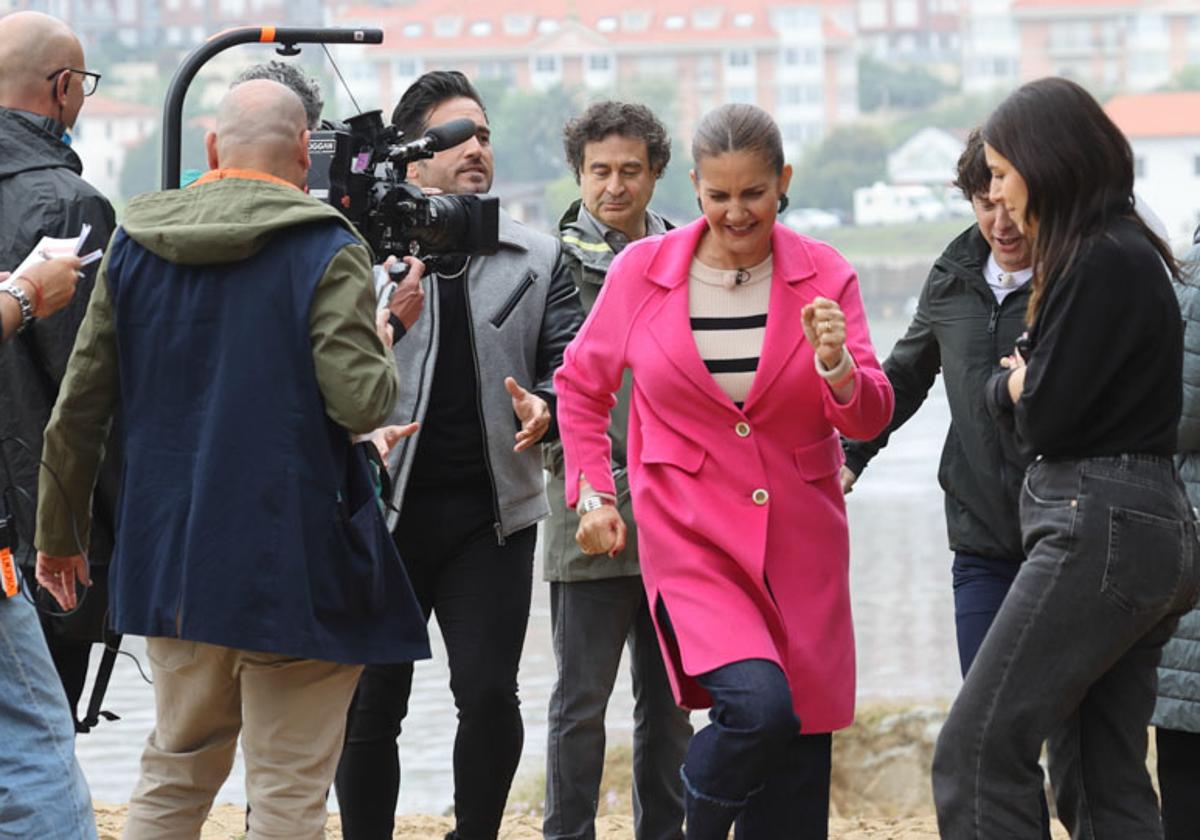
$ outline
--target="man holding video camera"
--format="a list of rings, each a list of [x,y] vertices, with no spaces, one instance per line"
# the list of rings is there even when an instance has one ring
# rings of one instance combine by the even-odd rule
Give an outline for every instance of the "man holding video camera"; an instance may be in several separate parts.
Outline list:
[[[537,522],[548,514],[538,443],[555,435],[552,376],[583,317],[578,295],[555,238],[529,230],[501,212],[497,253],[458,259],[428,276],[424,311],[394,348],[401,384],[393,424],[421,423],[420,431],[394,448],[388,462],[394,485],[394,535],[423,610],[436,615],[445,641],[459,722],[454,751],[456,829],[449,837],[468,840],[495,839],[524,738],[517,694],[517,671],[528,619]],[[412,681],[411,664],[365,668],[352,707],[336,786],[346,840],[391,837],[400,783],[396,739],[407,711]],[[405,138],[420,137],[427,128],[466,116],[478,125],[474,138],[408,166],[408,181],[428,191],[479,194],[492,187],[493,159],[487,116],[479,94],[461,72],[437,71],[424,74],[404,93],[392,116]]]

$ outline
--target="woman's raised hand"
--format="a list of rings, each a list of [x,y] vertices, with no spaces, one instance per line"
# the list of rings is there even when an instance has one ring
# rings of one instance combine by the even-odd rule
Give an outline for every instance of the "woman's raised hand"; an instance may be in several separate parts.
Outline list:
[[[846,338],[845,317],[837,302],[823,297],[816,297],[813,301],[805,306],[802,311],[802,322],[805,335],[825,369],[833,369],[841,362]]]

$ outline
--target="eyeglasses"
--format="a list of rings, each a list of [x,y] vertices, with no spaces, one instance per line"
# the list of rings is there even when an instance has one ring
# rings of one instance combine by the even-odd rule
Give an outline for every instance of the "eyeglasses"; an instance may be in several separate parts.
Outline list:
[[[64,67],[56,70],[46,76],[46,80],[57,80],[58,76],[65,72],[77,74],[82,77],[82,89],[84,96],[91,96],[96,90],[101,78],[101,74],[91,71],[84,70],[71,67]]]

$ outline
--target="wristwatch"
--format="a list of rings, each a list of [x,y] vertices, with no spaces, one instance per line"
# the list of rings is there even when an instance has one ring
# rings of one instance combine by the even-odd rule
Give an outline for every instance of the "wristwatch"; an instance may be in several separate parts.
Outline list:
[[[579,503],[576,508],[577,514],[581,517],[584,515],[600,508],[610,502],[600,495],[593,495],[586,498]]]
[[[25,291],[11,279],[0,284],[0,293],[6,293],[17,301],[21,314],[21,320],[15,332],[20,333],[34,320],[33,308]]]

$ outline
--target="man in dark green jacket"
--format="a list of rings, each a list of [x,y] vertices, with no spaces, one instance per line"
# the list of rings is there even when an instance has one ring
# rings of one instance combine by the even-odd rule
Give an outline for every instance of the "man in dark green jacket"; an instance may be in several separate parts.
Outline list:
[[[552,513],[544,528],[544,572],[551,586],[551,619],[558,676],[549,707],[544,835],[547,839],[592,838],[605,751],[605,713],[624,645],[629,645],[635,705],[633,796],[636,840],[682,839],[683,801],[679,771],[691,733],[687,713],[675,704],[650,616],[638,566],[635,528],[626,472],[626,444],[631,382],[628,371],[612,413],[610,436],[618,497],[602,502],[617,504],[630,530],[626,548],[614,556],[585,556],[574,542],[579,517],[566,508],[562,450],[558,442],[544,446]],[[648,209],[655,183],[669,162],[670,145],[665,128],[646,107],[608,101],[595,104],[564,128],[565,154],[581,187],[581,199],[573,203],[559,222],[560,237],[586,312],[592,310],[614,257],[632,240],[664,233],[671,225]]]
[[[979,133],[973,131],[958,164],[956,185],[971,202],[978,222],[951,242],[933,266],[921,292],[916,313],[905,335],[895,346],[883,366],[896,394],[895,414],[887,429],[873,441],[845,441],[846,463],[841,477],[847,493],[869,461],[922,405],[940,370],[944,380],[952,418],[937,475],[943,489],[950,549],[954,552],[953,573],[958,648],[962,674],[966,673],[1024,557],[1018,515],[1018,499],[1026,461],[989,414],[984,401],[984,387],[1023,331],[1032,275],[1030,247],[1002,206],[988,201],[990,178]]]

